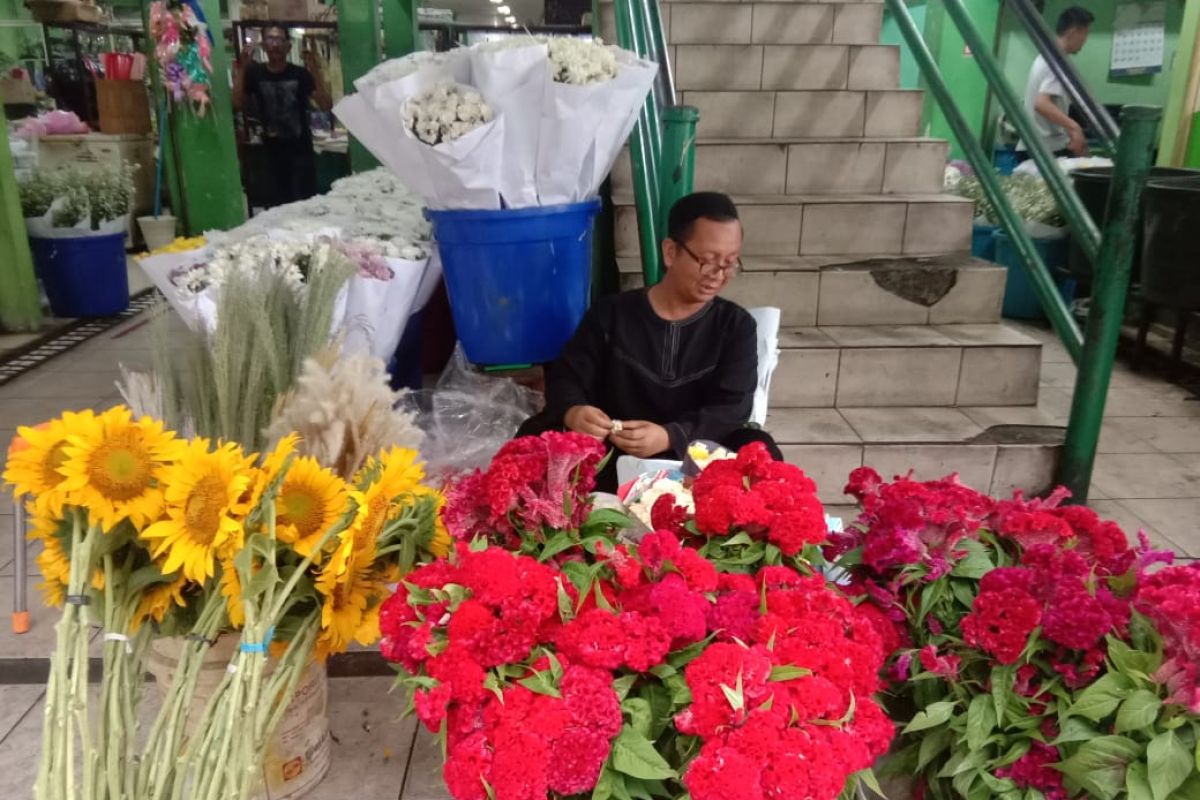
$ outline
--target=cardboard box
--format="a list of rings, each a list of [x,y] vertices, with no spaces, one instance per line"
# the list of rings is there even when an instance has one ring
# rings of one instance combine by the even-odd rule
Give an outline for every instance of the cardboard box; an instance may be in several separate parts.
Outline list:
[[[0,77],[0,103],[7,105],[28,105],[35,104],[37,99],[35,90],[27,75],[20,78],[6,77]]]
[[[77,22],[96,23],[101,20],[101,13],[99,7],[91,3],[78,2],[74,0],[25,0],[25,4],[36,21],[43,23]]]
[[[269,19],[279,21],[309,21],[309,0],[268,0]]]
[[[116,80],[99,79],[95,80],[99,117],[100,132],[107,134],[140,134],[149,133],[152,129],[148,97],[145,85],[142,80]]]

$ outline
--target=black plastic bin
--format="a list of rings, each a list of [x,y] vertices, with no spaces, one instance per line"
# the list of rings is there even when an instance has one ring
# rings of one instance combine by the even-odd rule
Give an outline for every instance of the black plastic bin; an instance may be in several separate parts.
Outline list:
[[[1142,256],[1142,290],[1146,300],[1152,304],[1187,310],[1200,309],[1200,172],[1191,177],[1162,179],[1148,182],[1143,196],[1145,220]]]
[[[1076,170],[1071,173],[1075,189],[1092,219],[1102,228],[1105,221],[1109,190],[1113,171],[1113,167],[1096,167]],[[1073,237],[1068,252],[1067,270],[1074,276],[1085,281],[1091,281],[1094,267]],[[1162,179],[1200,176],[1200,171],[1180,168],[1155,167],[1150,170],[1146,183]],[[1139,239],[1135,248],[1131,276],[1134,283],[1140,282],[1141,256],[1144,247],[1141,238],[1142,225],[1140,219],[1137,225]]]

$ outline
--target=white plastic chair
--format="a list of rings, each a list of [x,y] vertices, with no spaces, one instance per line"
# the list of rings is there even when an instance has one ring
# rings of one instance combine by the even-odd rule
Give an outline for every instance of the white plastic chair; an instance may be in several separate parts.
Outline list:
[[[763,426],[767,418],[770,381],[779,359],[778,335],[781,321],[781,310],[776,307],[758,307],[747,310],[756,321],[757,342],[758,378],[750,421]],[[618,486],[622,486],[639,475],[664,469],[680,469],[682,461],[659,459],[642,459],[624,454],[616,460]]]

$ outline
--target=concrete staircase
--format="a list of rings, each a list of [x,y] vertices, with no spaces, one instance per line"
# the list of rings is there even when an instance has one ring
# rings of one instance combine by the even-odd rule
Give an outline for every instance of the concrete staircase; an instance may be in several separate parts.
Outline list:
[[[773,380],[769,424],[788,457],[814,476],[827,503],[846,502],[840,490],[850,470],[865,463],[886,475],[911,469],[925,479],[958,471],[969,485],[997,493],[1045,490],[1057,459],[1062,431],[986,424],[1001,407],[1036,405],[1042,343],[1000,323],[1005,269],[969,257],[972,204],[941,193],[947,143],[920,136],[923,93],[898,89],[899,49],[879,44],[883,7],[881,2],[725,2],[666,2],[661,5],[680,102],[700,108],[695,188],[728,192],[740,207],[746,235],[745,271],[733,280],[725,295],[745,306],[774,305],[784,313],[780,364]],[[617,255],[625,289],[641,285],[636,213],[627,154],[613,171]],[[615,42],[612,5],[601,6],[602,36]]]

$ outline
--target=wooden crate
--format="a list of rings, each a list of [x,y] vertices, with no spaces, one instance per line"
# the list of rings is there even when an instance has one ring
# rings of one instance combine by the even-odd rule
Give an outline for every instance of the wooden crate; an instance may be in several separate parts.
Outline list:
[[[98,23],[101,18],[101,12],[99,7],[91,3],[78,2],[74,0],[25,0],[25,4],[36,21],[43,23],[79,22]]]
[[[144,83],[139,80],[116,80],[99,79],[95,80],[99,115],[99,124],[101,132],[107,134],[139,134],[150,133],[152,129],[148,96]]]

